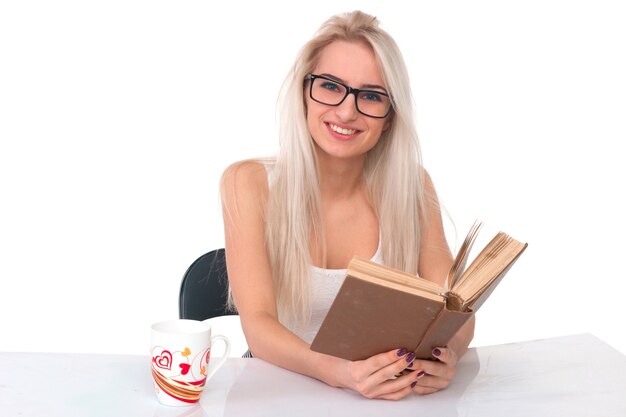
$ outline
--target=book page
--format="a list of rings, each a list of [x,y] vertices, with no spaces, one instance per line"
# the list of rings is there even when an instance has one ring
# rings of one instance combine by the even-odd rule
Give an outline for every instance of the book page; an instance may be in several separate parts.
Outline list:
[[[474,260],[468,268],[463,273],[455,286],[452,290],[464,300],[464,306],[471,306],[473,302],[477,299],[499,278],[518,257],[523,251],[527,245],[512,238],[504,233],[501,232],[496,235]]]
[[[355,278],[381,286],[405,292],[406,293],[415,295],[441,302],[445,302],[446,298],[444,289],[440,288],[438,293],[415,286],[407,285],[403,282],[399,282],[386,278],[381,278],[363,273],[359,271],[352,270],[348,270],[347,276]],[[418,278],[417,276],[412,279]]]
[[[447,290],[439,285],[435,283],[414,275],[372,262],[359,257],[354,257],[348,266],[347,274],[366,280],[374,282],[380,285],[384,285],[403,290],[420,295],[430,294],[430,298],[440,300],[445,297]]]
[[[452,288],[456,285],[466,268],[466,264],[471,250],[479,231],[482,226],[482,222],[478,221],[475,221],[461,246],[458,251],[457,255],[455,256],[453,264],[448,274],[447,280],[448,288]]]

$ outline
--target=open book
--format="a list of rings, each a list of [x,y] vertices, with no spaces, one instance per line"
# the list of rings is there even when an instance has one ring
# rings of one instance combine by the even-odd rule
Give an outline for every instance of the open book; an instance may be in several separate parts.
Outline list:
[[[429,358],[434,347],[445,346],[461,327],[484,302],[528,245],[521,243],[502,232],[498,233],[476,257],[469,267],[465,267],[469,253],[480,228],[480,223],[475,223],[459,250],[448,275],[447,289],[425,279],[357,257],[350,262],[345,279],[311,346],[311,350],[351,360],[362,360],[377,354],[397,348],[404,348],[414,351],[418,358]]]

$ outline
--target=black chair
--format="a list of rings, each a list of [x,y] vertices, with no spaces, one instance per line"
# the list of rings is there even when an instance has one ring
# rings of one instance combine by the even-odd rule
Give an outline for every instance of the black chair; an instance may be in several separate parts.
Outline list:
[[[179,295],[179,318],[186,319],[203,320],[219,316],[230,315],[237,315],[237,313],[226,308],[228,293],[228,280],[225,257],[225,250],[221,248],[209,252],[201,256],[192,263],[185,273],[182,280]]]

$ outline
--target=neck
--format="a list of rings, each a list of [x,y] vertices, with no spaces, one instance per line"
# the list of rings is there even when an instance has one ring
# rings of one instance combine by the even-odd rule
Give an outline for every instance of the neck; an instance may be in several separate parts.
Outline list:
[[[320,172],[320,190],[323,198],[327,199],[329,198],[336,199],[348,198],[361,191],[363,184],[363,177],[365,161],[365,156],[349,159],[343,159],[323,157],[318,157]]]

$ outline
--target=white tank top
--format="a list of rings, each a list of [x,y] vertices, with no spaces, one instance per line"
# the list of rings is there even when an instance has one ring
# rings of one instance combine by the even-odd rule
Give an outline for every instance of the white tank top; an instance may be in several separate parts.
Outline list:
[[[309,269],[311,292],[311,309],[312,313],[310,318],[308,327],[301,330],[291,330],[308,344],[312,342],[320,327],[345,278],[346,269],[324,269],[312,265]],[[377,250],[371,260],[379,264],[383,264],[381,243],[380,237]],[[273,164],[269,163],[264,163],[268,176],[268,183],[270,187],[274,180],[273,169]]]
[[[346,269],[325,269],[314,266],[310,266],[311,304],[312,312],[309,323],[308,328],[294,332],[309,345],[311,343],[318,331],[325,317],[345,278]],[[380,238],[378,248],[371,260],[379,264],[383,264],[381,245],[380,244]]]

